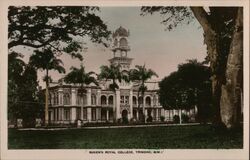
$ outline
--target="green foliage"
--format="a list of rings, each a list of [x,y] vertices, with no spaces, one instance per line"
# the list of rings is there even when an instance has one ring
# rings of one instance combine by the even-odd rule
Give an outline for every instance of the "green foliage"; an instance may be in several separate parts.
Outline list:
[[[144,64],[143,66],[136,65],[135,68],[136,69],[131,69],[129,72],[129,76],[130,80],[134,81],[138,81],[139,83],[139,92],[141,92],[143,96],[144,93],[147,89],[146,85],[145,87],[145,82],[150,79],[154,76],[158,77],[158,75],[151,69],[147,69]]]
[[[55,56],[55,55],[51,49],[43,49],[42,51],[36,50],[35,50],[33,55],[31,55],[30,60],[30,64],[39,69],[46,70],[55,70],[59,72],[60,73],[65,73],[65,69],[63,67],[63,62]]]
[[[228,61],[228,56],[231,49],[231,44],[233,40],[233,35],[234,31],[243,29],[236,26],[237,14],[240,7],[208,7],[206,8],[197,6],[193,7],[191,6],[189,10],[185,9],[187,7],[166,7],[149,6],[141,8],[143,16],[148,13],[152,14],[158,12],[164,19],[162,23],[170,30],[175,27],[186,19],[188,19],[195,16],[189,16],[192,14],[186,14],[191,11],[192,11],[203,29],[204,33],[204,41],[207,46],[207,56],[203,62],[210,65],[211,73],[211,77],[213,84],[213,90],[212,99],[214,114],[214,123],[221,123],[220,110],[221,92],[221,88],[226,82],[226,73]],[[203,116],[199,115],[200,119]],[[208,117],[204,114],[203,114],[206,118]],[[242,82],[241,84],[240,84],[242,89]],[[207,107],[211,107],[208,104]]]
[[[184,123],[188,123],[189,122],[189,118],[188,115],[184,114],[182,114],[182,122]]]
[[[164,78],[159,84],[160,89],[159,92],[160,98],[160,102],[164,108],[169,109],[190,109],[196,104],[198,108],[198,114],[202,117],[208,115],[212,112],[211,109],[211,90],[210,71],[209,67],[205,66],[201,63],[200,63],[195,60],[190,60],[186,63],[180,64],[177,71],[172,73],[167,77]]]
[[[65,70],[63,66],[63,62],[58,58],[55,55],[51,49],[43,49],[42,51],[38,50],[36,50],[35,49],[34,54],[31,55],[29,60],[31,65],[37,68],[37,69],[41,69],[46,71],[46,73],[44,79],[47,85],[48,85],[50,79],[49,74],[49,70],[54,70],[59,72],[60,73],[65,73]]]
[[[147,119],[146,121],[148,122],[152,122],[153,121],[153,117],[150,115]]]
[[[149,14],[153,15],[156,11],[157,12],[164,18],[161,23],[165,25],[169,31],[182,24],[183,23],[189,24],[189,23],[193,21],[194,17],[194,16],[192,13],[192,12],[189,7],[180,7],[182,6],[174,7],[170,6],[166,7],[156,6],[143,6],[141,9],[141,15],[145,16],[145,15]]]
[[[162,122],[164,122],[165,121],[165,117],[164,116],[160,116],[161,123]]]
[[[129,82],[129,79],[127,71],[121,71],[121,66],[119,65],[111,65],[109,66],[102,66],[100,67],[101,71],[99,75],[98,74],[98,79],[103,80],[111,80],[112,82],[109,87],[110,87],[111,90],[116,91],[114,90],[119,89],[119,84],[118,86],[117,81],[121,83],[122,81],[123,80],[127,82]]]
[[[37,72],[35,68],[31,65],[30,64],[26,64],[20,59],[22,55],[15,52],[11,52],[8,56],[8,65],[9,63],[8,72],[8,120],[13,121],[14,121],[14,123],[17,118],[22,118],[25,126],[28,122],[34,122],[35,118],[41,117],[43,111],[42,104],[39,100],[38,84],[37,77]]]
[[[93,76],[96,75],[94,72],[86,72],[84,66],[81,65],[80,68],[72,67],[71,68],[71,72],[70,72],[64,77],[64,81],[67,83],[79,84],[80,85],[83,87],[83,85],[90,85],[88,84],[93,83],[98,86],[99,85],[95,77]]]
[[[173,122],[176,123],[180,123],[180,119],[179,115],[174,115],[173,118]]]
[[[78,6],[53,6],[49,7],[39,6],[10,6],[8,9],[8,18],[9,22],[8,33],[9,43],[8,45],[9,49],[15,46],[19,46],[19,45],[31,47],[36,49],[43,48],[52,47],[54,52],[55,51],[60,53],[65,52],[69,54],[82,60],[81,50],[84,44],[82,42],[84,38],[89,37],[90,40],[95,43],[99,43],[103,44],[107,47],[107,41],[111,32],[107,30],[107,25],[97,16],[95,14],[99,9],[98,7]]]
[[[128,118],[126,117],[122,117],[122,123],[124,124],[128,124],[129,122]]]
[[[136,64],[135,69],[131,69],[129,72],[129,76],[130,80],[135,81],[137,81],[139,86],[138,87],[138,98],[140,93],[143,98],[144,96],[145,91],[146,93],[147,88],[145,84],[146,81],[150,79],[154,76],[158,77],[158,76],[155,71],[154,71],[151,69],[146,69],[145,64],[142,66],[137,65]],[[145,122],[145,115],[141,114],[143,115],[139,115],[139,119],[143,122]],[[141,104],[140,99],[139,97],[138,100],[138,104]],[[141,105],[137,106],[140,107],[140,106]]]

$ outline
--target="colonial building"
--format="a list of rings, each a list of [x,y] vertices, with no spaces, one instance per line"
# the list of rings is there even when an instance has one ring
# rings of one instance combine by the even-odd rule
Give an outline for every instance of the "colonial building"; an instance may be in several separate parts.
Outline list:
[[[178,115],[180,111],[174,110],[164,110],[159,101],[159,97],[157,92],[158,88],[158,82],[147,82],[146,84],[148,89],[145,93],[143,98],[138,92],[138,84],[135,82],[126,83],[126,82],[119,83],[119,88],[115,92],[109,89],[109,81],[102,82],[100,81],[98,86],[92,84],[85,86],[83,92],[80,86],[65,84],[60,84],[49,88],[50,97],[49,114],[49,119],[50,123],[76,123],[76,120],[81,120],[82,123],[91,122],[112,122],[124,119],[128,119],[130,121],[135,121],[139,119],[144,115],[146,120],[150,116],[153,122],[160,121],[164,117],[166,121],[171,121],[174,115]],[[128,57],[128,52],[131,50],[128,42],[129,31],[121,27],[113,33],[113,45],[111,49],[113,53],[113,58],[109,60],[112,65],[120,64],[122,70],[129,70],[133,59]],[[183,111],[188,115],[195,115],[195,109],[190,111]]]

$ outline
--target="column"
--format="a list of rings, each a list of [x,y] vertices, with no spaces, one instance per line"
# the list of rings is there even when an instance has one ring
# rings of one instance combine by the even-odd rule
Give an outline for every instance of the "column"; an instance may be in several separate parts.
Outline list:
[[[96,121],[98,121],[98,114],[99,116],[98,112],[98,108],[95,108],[96,112]]]
[[[136,110],[136,119],[139,120],[139,110]]]
[[[196,105],[195,106],[194,111],[194,115],[196,115],[198,111],[198,109]]]
[[[91,108],[89,108],[91,107],[87,108],[87,121],[89,121],[90,123],[91,119]]]
[[[53,107],[50,113],[51,113],[50,117],[51,117],[50,121],[51,120],[53,124],[54,122],[54,110]]]
[[[72,108],[71,109],[71,123],[75,123],[76,117],[76,108],[74,107]]]
[[[57,118],[58,112],[57,114],[58,110],[59,109],[55,108],[55,121],[59,120],[58,119],[58,116]]]
[[[182,110],[181,109],[177,110],[179,111],[180,123],[181,125],[182,123]]]
[[[121,118],[120,107],[120,90],[119,89],[115,91],[116,93],[115,97],[116,96],[115,100],[116,98],[116,103],[115,108],[116,114],[115,112],[116,116],[116,120],[120,118]]]
[[[91,88],[87,88],[87,106],[91,106]]]
[[[83,120],[83,107],[79,107],[81,108],[80,111],[81,112],[80,115],[80,119]]]
[[[106,112],[106,116],[108,122],[109,120],[109,110],[107,108]]]
[[[77,89],[73,88],[71,90],[71,104],[72,106],[76,106],[76,90]]]
[[[101,120],[101,108],[96,108],[96,119],[97,121]]]
[[[159,106],[159,98],[160,97],[156,96],[156,106]]]
[[[145,116],[145,104],[146,106],[145,100],[145,96],[144,94],[143,101],[143,113]]]
[[[156,121],[160,120],[159,119],[159,113],[158,115],[159,111],[158,110],[160,109],[156,109]]]
[[[97,91],[96,102],[96,104],[97,106],[101,105],[100,99],[101,95],[101,90],[99,88]]]
[[[133,91],[134,90],[130,89],[129,98],[130,112],[130,114],[128,116],[128,120],[130,120],[133,116]]]
[[[64,118],[64,108],[61,108],[61,116],[62,114],[61,118],[62,116],[62,121],[66,120]]]
[[[151,102],[151,107],[153,107],[154,106],[153,102],[153,98],[154,97],[150,96]]]
[[[171,120],[173,120],[174,114],[174,109],[172,109],[171,112]]]
[[[60,87],[58,91],[59,97],[59,105],[63,105],[63,89],[61,88]]]
[[[145,122],[147,122],[148,115],[147,110],[146,108],[145,110]]]

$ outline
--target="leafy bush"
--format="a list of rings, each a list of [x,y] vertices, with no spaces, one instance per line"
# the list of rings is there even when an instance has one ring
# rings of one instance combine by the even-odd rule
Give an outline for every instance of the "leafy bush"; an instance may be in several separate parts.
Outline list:
[[[175,123],[179,123],[180,122],[180,118],[179,115],[174,115],[173,118],[173,122]]]
[[[186,114],[182,114],[182,122],[184,123],[188,123],[189,122],[189,118]]]
[[[161,123],[162,122],[164,122],[165,118],[164,116],[160,116]]]
[[[148,122],[152,122],[153,119],[152,116],[149,116],[146,121]]]
[[[123,125],[124,124],[128,124],[128,122],[129,122],[127,117],[123,117],[122,120]]]
[[[117,119],[117,123],[122,123],[122,118],[118,118],[120,119]]]
[[[133,123],[131,124],[136,123],[137,119],[136,121],[136,118],[131,118],[130,121],[130,123]]]
[[[141,115],[139,118],[139,120],[141,123],[145,123],[145,115]]]

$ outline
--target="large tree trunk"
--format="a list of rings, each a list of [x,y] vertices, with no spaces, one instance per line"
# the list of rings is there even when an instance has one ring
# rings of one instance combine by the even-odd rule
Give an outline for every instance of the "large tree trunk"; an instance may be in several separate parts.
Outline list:
[[[200,23],[204,31],[204,42],[207,46],[207,50],[208,56],[210,62],[210,66],[212,74],[211,80],[212,82],[212,102],[214,109],[214,121],[213,123],[217,125],[221,124],[220,109],[221,85],[222,87],[223,74],[219,73],[218,70],[219,70],[221,66],[219,58],[219,51],[218,40],[219,42],[218,36],[216,32],[212,27],[207,14],[203,8],[204,7],[191,7],[191,9],[199,23]]]
[[[228,58],[226,72],[226,82],[222,87],[221,100],[220,104],[221,108],[221,115],[222,121],[226,126],[228,128],[233,128],[237,126],[239,124],[241,115],[241,97],[243,78],[243,8],[239,8],[235,26],[235,28],[230,48],[230,52]]]

